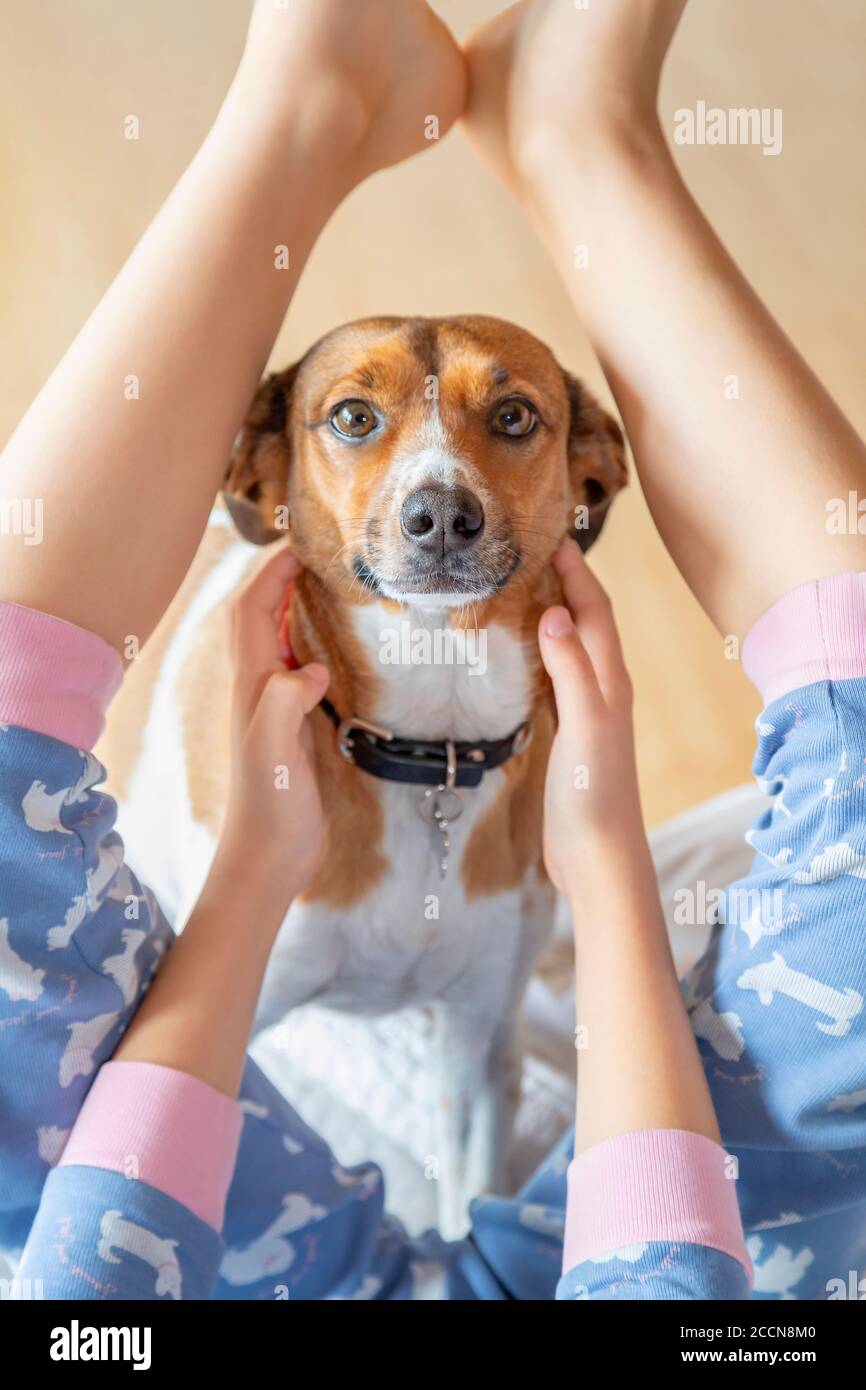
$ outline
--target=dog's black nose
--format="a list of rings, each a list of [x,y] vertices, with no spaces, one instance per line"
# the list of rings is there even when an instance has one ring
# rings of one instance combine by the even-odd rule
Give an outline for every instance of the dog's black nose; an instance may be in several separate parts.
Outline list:
[[[438,485],[430,485],[412,492],[404,501],[401,512],[401,528],[406,538],[425,551],[443,556],[449,552],[468,547],[478,539],[484,527],[484,512],[480,500],[464,486],[450,487]]]

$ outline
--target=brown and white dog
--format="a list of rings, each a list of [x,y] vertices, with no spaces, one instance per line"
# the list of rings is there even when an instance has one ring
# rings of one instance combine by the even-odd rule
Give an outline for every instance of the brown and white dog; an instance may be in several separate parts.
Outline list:
[[[371,318],[332,331],[293,366],[264,380],[239,434],[225,483],[225,502],[243,538],[258,545],[286,538],[306,568],[294,591],[290,633],[297,660],[323,659],[331,671],[330,706],[311,719],[326,823],[326,846],[318,871],[280,930],[263,993],[260,1027],[308,1001],[375,1016],[418,1004],[436,1009],[438,1021],[440,1215],[445,1228],[456,1229],[467,1197],[498,1183],[519,1076],[516,1021],[530,971],[552,928],[554,902],[541,857],[542,790],[554,716],[535,638],[539,615],[559,595],[550,560],[562,536],[572,530],[586,549],[625,477],[623,437],[617,425],[532,335],[496,318],[469,316],[439,319]],[[203,878],[226,795],[229,685],[220,608],[252,563],[250,548],[213,528],[166,622],[133,668],[113,712],[105,744],[135,861],[181,910]]]

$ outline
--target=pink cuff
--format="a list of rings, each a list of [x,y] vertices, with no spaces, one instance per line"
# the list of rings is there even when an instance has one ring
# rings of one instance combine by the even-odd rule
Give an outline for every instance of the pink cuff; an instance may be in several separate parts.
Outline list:
[[[60,1165],[90,1166],[117,1172],[141,1181],[169,1195],[217,1231],[221,1231],[226,1197],[233,1174],[244,1116],[238,1104],[195,1077],[160,1065],[131,1061],[109,1062],[102,1066],[86,1098],[60,1160]]]
[[[687,1242],[712,1247],[739,1261],[751,1279],[752,1265],[746,1250],[733,1179],[725,1174],[731,1159],[718,1144],[688,1131],[663,1129],[627,1133],[598,1144],[578,1155],[569,1166],[563,1273],[586,1260],[647,1241]]]
[[[767,704],[796,689],[819,681],[847,679],[866,675],[866,572],[849,572],[808,582],[788,592],[758,619],[745,638],[742,654],[744,668]]]
[[[0,601],[0,721],[45,734],[85,751],[91,750],[102,732],[106,708],[121,684],[123,667],[118,653],[99,637],[62,619],[6,601]]]

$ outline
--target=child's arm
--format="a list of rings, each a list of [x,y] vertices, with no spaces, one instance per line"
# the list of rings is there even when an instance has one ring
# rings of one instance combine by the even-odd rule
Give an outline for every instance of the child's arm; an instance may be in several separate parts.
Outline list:
[[[542,235],[591,336],[624,420],[646,497],[663,540],[700,602],[723,633],[741,634],[784,593],[806,580],[866,566],[866,542],[862,536],[828,534],[826,502],[863,487],[866,471],[865,446],[736,267],[689,194],[665,143],[656,109],[660,70],[686,0],[610,0],[579,8],[567,0],[524,0],[480,30],[468,49],[472,84],[467,129],[482,156],[517,194]],[[588,267],[575,268],[578,246],[588,250]]]
[[[128,262],[20,424],[0,461],[0,497],[38,499],[43,507],[43,544],[24,546],[18,536],[0,534],[0,597],[65,618],[103,637],[122,652],[128,635],[145,642],[175,592],[192,558],[225,471],[235,433],[248,407],[304,265],[324,224],[349,191],[372,172],[425,148],[425,118],[435,112],[444,133],[462,109],[464,64],[452,37],[422,0],[370,0],[348,7],[343,0],[294,0],[284,7],[258,0],[237,73],[206,141]]]
[[[570,1172],[562,1297],[597,1296],[622,1273],[612,1250],[645,1244],[643,1272],[651,1271],[665,1255],[665,1242],[687,1248],[669,1256],[661,1274],[641,1282],[634,1267],[627,1269],[631,1297],[670,1297],[674,1285],[688,1298],[746,1296],[750,1266],[744,1245],[730,1160],[723,1150],[707,1082],[678,985],[642,819],[635,766],[630,687],[608,598],[573,542],[565,542],[556,559],[568,608],[549,609],[540,622],[540,651],[554,685],[559,723],[546,778],[544,859],[555,886],[569,899],[575,933],[578,1082],[574,1159]]]
[[[554,884],[570,903],[575,928],[579,1085],[575,1139],[575,1153],[625,1131],[654,1128],[685,1128],[718,1142],[719,1133],[707,1084],[679,989],[643,823],[636,771],[630,685],[608,597],[573,542],[565,542],[555,560],[568,607],[549,610],[540,627],[540,651],[552,678],[557,702],[558,730],[547,773],[544,833],[545,862]]]
[[[282,661],[275,618],[287,585],[302,568],[284,549],[271,557],[235,600],[231,611],[233,688],[231,783],[227,809],[211,871],[194,910],[115,1053],[114,1062],[136,1061],[158,1064],[192,1075],[234,1100],[238,1094],[251,1029],[267,961],[277,932],[292,902],[313,873],[322,851],[322,813],[305,719],[327,690],[328,671],[317,663],[289,672]]]

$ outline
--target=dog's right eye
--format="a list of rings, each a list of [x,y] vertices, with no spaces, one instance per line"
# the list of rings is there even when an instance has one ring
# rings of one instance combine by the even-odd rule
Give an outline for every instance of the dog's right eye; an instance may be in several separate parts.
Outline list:
[[[366,402],[359,400],[348,400],[338,405],[331,413],[330,422],[334,431],[346,438],[362,438],[370,434],[377,427],[378,419],[373,410]]]

